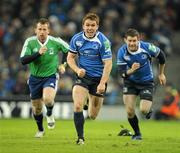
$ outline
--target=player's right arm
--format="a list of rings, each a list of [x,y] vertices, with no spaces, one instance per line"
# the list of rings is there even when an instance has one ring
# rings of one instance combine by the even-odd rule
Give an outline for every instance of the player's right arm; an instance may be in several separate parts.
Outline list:
[[[42,55],[47,51],[47,47],[45,46],[41,47],[38,52],[31,54],[31,50],[29,46],[28,45],[28,41],[27,39],[24,45],[21,53],[20,60],[23,65],[31,63],[33,61],[38,58]]]
[[[67,58],[67,62],[70,68],[76,73],[78,73],[76,74],[80,77],[84,77],[86,72],[84,69],[78,67],[75,60],[76,56],[76,54],[69,52],[68,53]]]
[[[130,69],[129,68],[126,72],[125,71],[126,75],[130,76],[129,75],[133,74],[136,70],[140,68],[140,63],[135,63],[137,62],[133,63]]]
[[[68,53],[67,58],[67,62],[69,66],[78,76],[82,78],[83,77],[84,77],[86,72],[85,69],[83,69],[79,67],[78,66],[76,63],[76,57],[78,53],[77,42],[76,44],[77,40],[79,34],[75,34],[77,35],[74,35],[70,42],[70,51]]]
[[[136,70],[140,68],[140,64],[138,63],[133,63],[131,67],[132,68],[127,69],[126,66],[127,68],[126,64],[122,65],[120,65],[119,64],[118,69],[120,76],[123,76],[121,77],[126,78],[135,72],[136,72]]]
[[[126,65],[128,64],[126,60],[125,62],[124,55],[125,57],[125,51],[123,47],[122,47],[118,50],[117,57],[117,62],[119,75],[123,78],[126,78],[135,72],[136,72],[136,70],[140,68],[140,64],[135,62],[135,64],[134,62],[130,68]]]

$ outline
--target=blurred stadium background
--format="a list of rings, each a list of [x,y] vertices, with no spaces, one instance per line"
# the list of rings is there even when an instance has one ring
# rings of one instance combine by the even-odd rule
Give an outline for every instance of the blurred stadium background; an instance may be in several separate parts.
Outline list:
[[[180,75],[177,70],[180,70],[180,44],[180,1],[178,0],[95,0],[14,0],[1,0],[0,3],[0,82],[0,118],[6,118],[17,117],[28,118],[31,116],[31,112],[29,100],[29,91],[26,83],[29,73],[28,68],[21,65],[19,61],[19,57],[24,40],[33,34],[33,24],[35,20],[41,17],[49,18],[52,29],[52,35],[61,37],[68,42],[73,34],[81,30],[81,22],[83,15],[90,11],[96,13],[101,17],[100,29],[111,41],[114,61],[108,88],[104,106],[98,119],[115,119],[122,120],[126,118],[121,97],[121,80],[117,77],[116,56],[117,50],[123,42],[123,35],[126,30],[131,27],[138,29],[140,31],[142,39],[155,43],[166,53],[167,57],[166,75],[168,81],[174,84],[175,88],[180,89]],[[62,75],[59,84],[59,88],[56,99],[56,105],[54,111],[56,118],[69,119],[72,117],[72,108],[71,89],[74,79],[74,75],[71,70],[68,69],[65,75]],[[156,79],[156,85],[157,83],[154,101],[154,108],[155,110],[159,108],[165,95],[164,88],[160,87]],[[157,70],[158,66],[156,62],[154,62],[154,68],[155,76],[157,76]]]

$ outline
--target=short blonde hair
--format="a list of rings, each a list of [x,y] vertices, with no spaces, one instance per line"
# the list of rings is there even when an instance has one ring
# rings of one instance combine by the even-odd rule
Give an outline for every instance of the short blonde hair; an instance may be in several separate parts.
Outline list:
[[[82,26],[87,19],[88,19],[96,21],[97,25],[99,25],[100,20],[98,15],[94,13],[93,13],[89,12],[91,13],[87,13],[83,19],[82,22]]]

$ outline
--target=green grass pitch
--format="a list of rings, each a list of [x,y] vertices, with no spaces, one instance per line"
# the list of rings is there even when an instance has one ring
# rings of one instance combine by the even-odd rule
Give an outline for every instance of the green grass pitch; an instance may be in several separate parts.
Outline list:
[[[49,130],[45,127],[45,136],[39,139],[34,137],[36,130],[36,126],[33,119],[29,119],[25,120],[21,119],[0,119],[0,153],[180,153],[180,122],[176,121],[146,121],[140,121],[140,125],[143,136],[143,141],[132,141],[129,136],[121,137],[117,135],[120,130],[120,125],[124,125],[124,126],[132,131],[130,127],[127,122],[113,121],[91,121],[87,120],[85,124],[85,145],[79,146],[75,144],[76,139],[76,135],[74,125],[72,120],[56,120],[56,128],[53,130]],[[46,127],[46,122],[44,119],[44,124]]]

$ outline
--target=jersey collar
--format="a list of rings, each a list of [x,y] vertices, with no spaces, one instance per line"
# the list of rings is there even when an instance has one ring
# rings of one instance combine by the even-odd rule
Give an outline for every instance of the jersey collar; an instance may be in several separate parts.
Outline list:
[[[86,37],[84,31],[82,35],[83,37],[83,39],[90,41],[97,41],[97,36],[99,35],[99,31],[98,33],[97,31],[94,37],[90,39]]]
[[[44,46],[48,43],[49,39],[49,37],[48,35],[46,41],[42,44],[38,39],[37,37],[37,40],[40,45],[40,46]]]

